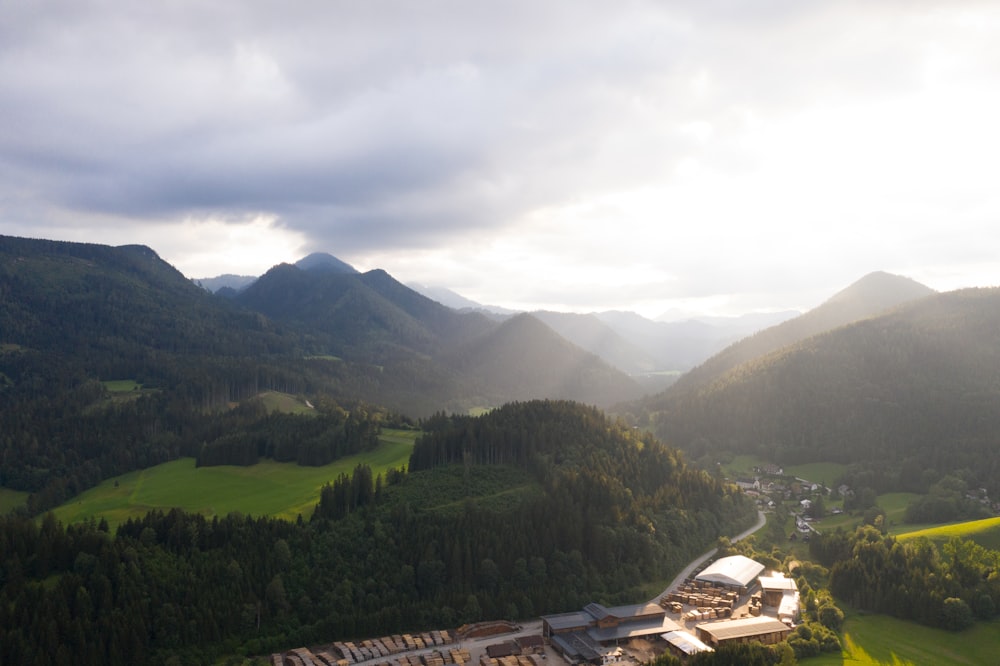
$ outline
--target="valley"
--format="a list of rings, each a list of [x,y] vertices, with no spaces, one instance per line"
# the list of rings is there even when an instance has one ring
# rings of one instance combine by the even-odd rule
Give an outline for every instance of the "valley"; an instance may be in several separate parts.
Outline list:
[[[145,246],[114,247],[0,237],[0,626],[18,626],[0,637],[3,662],[37,662],[56,644],[61,664],[73,653],[84,663],[245,663],[301,645],[575,611],[592,602],[611,609],[641,601],[706,551],[754,556],[779,571],[801,567],[807,617],[787,642],[803,663],[833,663],[805,634],[839,638],[842,660],[886,654],[865,631],[867,619],[886,612],[931,626],[947,607],[952,629],[989,636],[1000,605],[996,517],[996,377],[1000,372],[1000,291],[988,289],[938,293],[903,277],[871,273],[811,311],[730,340],[718,324],[650,322],[629,313],[495,313],[451,309],[401,284],[383,270],[359,272],[327,255],[276,266],[253,282],[212,293],[191,282]],[[720,536],[741,533],[761,510],[768,523],[751,538],[735,543]],[[844,558],[853,548],[873,552],[869,558]],[[889,555],[906,566],[885,572]],[[935,576],[905,578],[922,566]]]

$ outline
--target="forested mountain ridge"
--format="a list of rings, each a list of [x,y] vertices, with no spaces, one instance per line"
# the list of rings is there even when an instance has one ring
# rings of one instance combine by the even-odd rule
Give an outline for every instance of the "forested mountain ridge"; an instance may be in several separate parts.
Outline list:
[[[533,397],[570,397],[594,404],[609,404],[637,390],[627,377],[569,343],[540,335],[516,337],[507,345],[480,345],[477,359],[455,354],[502,327],[480,315],[456,313],[407,289],[382,270],[359,275],[337,267],[304,270],[290,265],[277,266],[235,301],[217,296],[197,286],[144,246],[121,247],[0,237],[0,423],[0,485],[34,492],[32,510],[48,508],[110,476],[200,452],[216,415],[269,389],[310,396],[327,396],[347,407],[363,401],[417,418],[440,409],[464,410]],[[126,394],[112,393],[105,381],[130,380],[135,388]],[[555,393],[541,393],[531,381],[560,377],[571,379],[543,384]],[[532,358],[532,374],[504,373],[521,367]],[[532,351],[533,341],[547,340],[544,355]]]
[[[806,339],[811,336],[869,317],[876,316],[893,307],[935,293],[933,290],[911,279],[882,272],[875,272],[867,275],[839,292],[817,307],[803,314],[739,340],[682,376],[666,393],[674,393],[698,389],[741,364]]]
[[[525,618],[543,613],[574,610],[593,600],[610,605],[637,601],[644,583],[668,578],[714,543],[719,534],[736,533],[754,521],[755,508],[738,489],[686,464],[677,452],[589,407],[557,400],[510,404],[478,418],[437,415],[424,422],[427,434],[415,447],[409,470],[374,478],[362,465],[327,488],[312,519],[295,522],[232,515],[212,520],[174,510],[125,522],[114,537],[92,523],[63,528],[49,515],[39,523],[10,515],[0,518],[0,627],[0,663],[215,664],[223,654],[263,654],[296,646],[444,627],[496,617]]]
[[[1000,384],[1000,288],[960,290],[921,298],[883,314],[816,336],[737,367],[699,390],[671,392],[653,417],[656,434],[694,456],[754,453],[785,464],[813,461],[856,463],[883,478],[871,480],[873,488],[923,491],[945,473],[961,470],[968,482],[997,494],[1000,460],[995,454],[1000,423]]]
[[[597,395],[599,404],[610,404],[618,400],[639,396],[641,390],[634,381],[599,358],[572,345],[531,314],[520,314],[502,322],[492,330],[455,347],[444,355],[442,362],[470,379],[470,389],[477,392],[499,390],[507,394],[519,393],[526,399],[556,396],[588,403]],[[601,387],[597,394],[592,387]]]

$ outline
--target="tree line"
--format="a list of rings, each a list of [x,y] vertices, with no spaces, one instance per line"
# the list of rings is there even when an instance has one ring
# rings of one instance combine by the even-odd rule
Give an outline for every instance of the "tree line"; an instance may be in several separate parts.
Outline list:
[[[810,543],[810,553],[817,561],[830,568],[830,589],[836,597],[855,607],[921,623],[956,630],[969,626],[976,620],[992,620],[1000,608],[1000,552],[987,549],[968,539],[953,538],[940,547],[925,538],[901,540],[883,534],[873,526],[863,526],[851,535],[840,531],[816,536]]]

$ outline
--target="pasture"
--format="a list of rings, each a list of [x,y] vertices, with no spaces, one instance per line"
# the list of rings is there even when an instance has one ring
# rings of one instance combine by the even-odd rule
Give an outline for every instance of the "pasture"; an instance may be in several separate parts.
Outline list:
[[[850,612],[846,621],[842,636],[844,647],[840,655],[822,655],[799,662],[808,666],[923,666],[931,664],[938,666],[968,666],[997,663],[996,653],[1000,638],[1000,620],[988,623],[979,622],[968,630],[957,633],[925,626],[885,616]]]
[[[940,543],[946,542],[954,537],[969,539],[988,549],[1000,550],[1000,517],[992,517],[985,519],[930,527],[899,533],[898,538],[903,540],[920,537],[925,537],[935,542]]]
[[[141,387],[134,379],[123,379],[119,380],[107,380],[102,382],[103,385],[108,392],[113,393],[125,393],[141,389]]]
[[[154,509],[168,510],[174,507],[211,517],[237,512],[250,515],[264,515],[293,520],[299,515],[308,518],[318,500],[322,486],[333,481],[342,474],[350,475],[357,464],[368,464],[376,475],[407,465],[418,431],[384,430],[379,445],[374,451],[347,457],[322,467],[304,467],[291,463],[280,463],[268,460],[249,467],[232,466],[196,467],[194,458],[184,458],[107,480],[53,510],[57,519],[66,524],[104,517],[112,528],[132,517],[138,517]]]
[[[822,463],[812,463],[788,466],[784,468],[784,474],[812,482],[821,484],[827,487],[831,487],[835,486],[837,479],[845,473],[847,466],[840,463],[824,462]]]

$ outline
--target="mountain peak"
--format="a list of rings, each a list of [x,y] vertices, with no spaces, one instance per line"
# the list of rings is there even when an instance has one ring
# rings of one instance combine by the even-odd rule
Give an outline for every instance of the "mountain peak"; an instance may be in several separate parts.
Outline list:
[[[866,275],[831,297],[821,307],[835,306],[850,311],[857,311],[858,316],[869,315],[909,301],[936,293],[934,290],[910,278],[881,271],[876,271]]]
[[[359,272],[348,264],[328,253],[319,252],[310,254],[296,262],[295,265],[300,269],[312,272],[350,274],[355,274]]]

